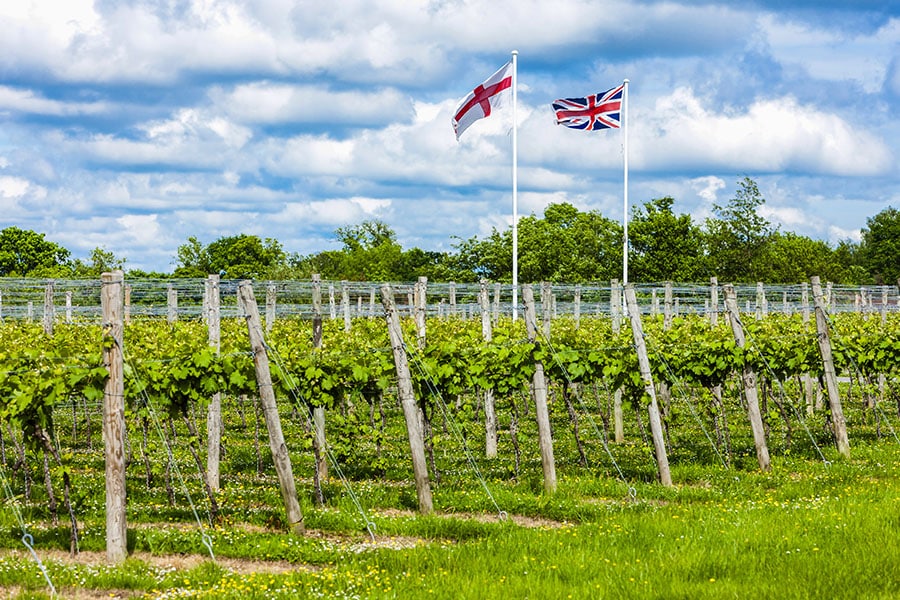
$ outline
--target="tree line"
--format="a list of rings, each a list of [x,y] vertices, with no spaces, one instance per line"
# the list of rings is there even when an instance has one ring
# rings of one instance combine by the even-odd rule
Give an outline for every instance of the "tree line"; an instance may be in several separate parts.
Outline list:
[[[629,280],[637,282],[700,282],[715,276],[721,281],[787,283],[803,281],[814,275],[839,284],[894,284],[900,276],[900,210],[889,207],[868,220],[860,241],[844,240],[834,245],[774,227],[758,210],[766,202],[753,179],[743,178],[734,196],[724,204],[713,204],[712,216],[698,224],[690,215],[675,213],[673,197],[657,198],[633,207],[629,220]],[[172,274],[128,270],[129,277],[194,278],[216,273],[227,279],[308,279],[314,272],[329,280],[374,281],[412,281],[423,275],[434,281],[474,282],[482,279],[510,283],[512,267],[512,229],[494,230],[486,237],[457,238],[450,253],[403,248],[391,227],[376,219],[335,230],[341,248],[304,255],[287,252],[278,240],[243,234],[222,237],[207,244],[192,236],[177,249]],[[534,214],[521,218],[518,227],[519,281],[588,282],[622,278],[623,225],[595,211],[582,211],[567,203],[548,204],[541,217]],[[93,278],[105,271],[124,268],[128,261],[103,248],[94,248],[88,260],[72,259],[70,251],[36,232],[10,227],[0,231],[0,277]]]

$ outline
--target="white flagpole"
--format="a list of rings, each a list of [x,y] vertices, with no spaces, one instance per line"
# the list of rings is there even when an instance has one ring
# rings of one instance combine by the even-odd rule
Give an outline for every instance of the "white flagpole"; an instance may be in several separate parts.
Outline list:
[[[512,134],[512,208],[513,212],[512,231],[512,321],[517,320],[518,300],[518,244],[517,235],[518,231],[517,220],[517,98],[517,50],[512,50],[512,117],[513,121]]]
[[[625,78],[623,91],[622,116],[623,152],[624,156],[624,178],[623,211],[624,238],[623,247],[623,286],[628,285],[628,256],[629,252],[628,243],[628,90],[629,80]]]

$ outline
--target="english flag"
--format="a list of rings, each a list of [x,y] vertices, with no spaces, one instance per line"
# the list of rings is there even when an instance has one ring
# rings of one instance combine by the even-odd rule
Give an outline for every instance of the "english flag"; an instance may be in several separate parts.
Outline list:
[[[483,83],[470,92],[459,104],[452,119],[453,128],[458,140],[462,134],[471,124],[480,119],[491,115],[492,107],[498,106],[503,92],[511,88],[512,84],[512,73],[513,69],[512,62],[508,62]]]

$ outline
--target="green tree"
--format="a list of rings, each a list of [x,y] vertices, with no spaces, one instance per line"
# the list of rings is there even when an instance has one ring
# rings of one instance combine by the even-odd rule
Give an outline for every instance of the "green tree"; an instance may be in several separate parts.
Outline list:
[[[205,246],[195,237],[189,237],[187,243],[178,248],[174,276],[179,277],[205,277],[209,274],[217,273],[228,279],[244,279],[265,278],[285,265],[287,257],[279,242],[270,238],[262,239],[254,235],[238,234],[240,235],[222,237]]]
[[[766,247],[775,232],[768,220],[761,216],[758,210],[766,202],[753,179],[746,177],[738,182],[739,188],[734,197],[724,206],[713,204],[714,218],[707,219],[705,227],[707,244],[712,273],[718,277],[720,281],[749,282],[760,280],[765,270]]]
[[[543,219],[533,214],[520,219],[518,226],[518,253],[519,279],[523,282],[553,281],[564,282],[579,282],[605,280],[621,276],[622,252],[622,229],[620,224],[603,217],[598,211],[582,212],[569,203],[554,203],[545,207]],[[511,281],[512,263],[512,238],[511,229],[502,232],[495,230],[484,240],[473,238],[463,241],[457,247],[460,256],[447,262],[457,271],[467,271],[473,274],[475,279],[484,278],[496,281]]]
[[[670,196],[645,202],[643,206],[634,208],[629,226],[629,279],[634,281],[649,282],[672,281],[689,282],[700,281],[708,271],[704,249],[704,237],[700,227],[694,224],[689,214],[676,215],[672,210],[674,200]]]
[[[46,240],[44,234],[40,234],[30,230],[25,230],[15,227],[9,227],[0,231],[0,276],[13,277],[64,277],[70,275],[72,267],[69,261],[70,253],[67,249],[53,242]]]
[[[893,285],[897,283],[900,272],[900,211],[892,207],[888,207],[873,217],[867,218],[867,226],[862,230],[861,255],[864,267],[873,276],[876,283]]]
[[[77,258],[73,264],[73,276],[80,278],[90,278],[99,277],[102,273],[117,270],[123,269],[127,259],[116,257],[114,253],[101,247],[96,247],[91,251],[88,264]]]
[[[842,283],[847,273],[834,251],[827,242],[792,233],[774,232],[766,248],[766,260],[762,261],[767,266],[758,270],[759,280],[771,283],[787,283],[794,284],[808,281],[811,276],[816,275],[821,277],[823,281]]]

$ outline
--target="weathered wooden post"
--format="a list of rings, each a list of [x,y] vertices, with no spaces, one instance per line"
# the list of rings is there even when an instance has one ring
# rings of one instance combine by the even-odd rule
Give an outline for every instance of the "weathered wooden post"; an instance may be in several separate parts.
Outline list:
[[[321,493],[321,481],[328,477],[328,465],[326,453],[326,425],[325,406],[314,406],[312,411],[313,417],[314,434],[313,445],[316,463],[315,474],[315,484],[317,496],[324,503],[324,498]],[[321,349],[323,337],[322,308],[322,300],[320,274],[312,274],[313,332],[312,346],[316,349]]]
[[[266,287],[265,304],[265,313],[266,317],[265,322],[265,329],[267,333],[270,333],[276,320],[277,300],[277,292],[275,284],[270,282]]]
[[[623,306],[622,301],[621,287],[618,279],[611,279],[610,304],[612,323],[611,325],[613,334],[617,337],[621,330],[622,310]],[[623,391],[619,386],[614,393],[613,415],[614,425],[614,439],[616,443],[624,443],[624,435]]]
[[[549,339],[551,329],[552,307],[552,299],[551,301],[552,288],[550,282],[545,281],[541,283],[542,326],[542,334],[545,339]]]
[[[125,425],[123,333],[123,272],[115,271],[101,274],[101,306],[103,317],[103,341],[102,346],[103,360],[109,374],[104,393],[103,416],[103,435],[105,455],[106,539],[107,560],[116,563],[123,562],[127,557],[127,536],[125,466],[125,447],[124,443]]]
[[[132,286],[129,284],[125,284],[124,289],[124,323],[129,325],[131,314],[131,300]]]
[[[850,457],[850,449],[845,420],[840,399],[830,342],[826,313],[825,303],[822,292],[819,276],[812,276],[811,281],[815,305],[815,312],[818,337],[818,343],[823,363],[825,384],[829,403],[833,431],[837,448],[840,454],[846,457]]]
[[[424,445],[424,434],[420,420],[409,370],[407,354],[392,289],[386,284],[381,287],[382,300],[398,377],[398,394],[405,418],[412,459],[419,509],[420,513],[427,514],[433,512],[433,505]]]
[[[763,423],[759,407],[757,380],[756,373],[745,360],[742,370],[742,381],[744,392],[748,407],[748,415],[753,435],[759,465],[762,471],[769,471],[771,467]],[[733,285],[725,285],[725,303],[736,344],[740,348],[745,348],[745,336],[738,311],[736,295]]]
[[[416,327],[416,332],[417,346],[420,350],[424,350],[426,343],[426,317],[427,295],[427,277],[419,276],[414,288],[413,296],[414,314],[414,319]]]
[[[73,321],[73,307],[72,303],[73,299],[73,292],[70,290],[65,292],[65,322],[70,325]]]
[[[54,286],[54,280],[48,280],[45,287],[43,314],[42,324],[44,333],[48,335],[53,335],[55,315],[55,309],[53,300]]]
[[[485,419],[486,445],[486,458],[497,458],[497,426],[493,389],[487,387],[483,392]],[[492,342],[492,328],[487,281],[481,279],[479,300],[481,315],[482,333],[484,341],[488,343]]]
[[[650,399],[648,406],[648,412],[659,478],[662,485],[669,487],[673,486],[666,450],[660,414],[656,398],[655,388],[643,334],[640,313],[637,303],[633,284],[627,284],[625,288],[625,296],[636,350],[638,358],[639,369],[645,386],[645,392]]]
[[[207,473],[209,488],[214,491],[220,488],[220,470],[221,442],[223,430],[223,423],[221,411],[221,392],[216,392],[212,395],[207,411]],[[206,280],[205,291],[208,337],[208,344],[218,354],[220,350],[220,307],[219,274],[210,274]]]
[[[341,301],[344,323],[344,332],[348,332],[351,331],[351,320],[350,301],[349,282],[345,280],[341,282]]]
[[[538,429],[539,444],[541,456],[544,480],[544,489],[548,492],[555,492],[557,485],[553,447],[547,400],[547,389],[543,366],[541,360],[534,360],[535,370],[533,377],[533,392],[536,411],[535,412]],[[522,299],[525,306],[525,321],[528,339],[532,343],[536,343],[537,333],[536,314],[533,291],[530,285],[522,285]]]
[[[814,381],[810,374],[807,372],[801,375],[806,402],[807,410],[807,415],[812,415],[816,407],[815,403],[816,395],[814,387],[817,387],[817,382]],[[806,330],[810,320],[810,312],[808,292],[808,284],[803,281],[801,292],[801,309],[802,321]]]
[[[456,316],[457,312],[456,282],[451,281],[449,284],[449,295],[450,315]]]
[[[238,295],[242,308],[247,320],[248,332],[256,373],[261,405],[267,428],[270,448],[286,512],[286,516],[289,527],[296,534],[304,534],[305,528],[296,492],[289,453],[286,446],[273,390],[268,358],[263,337],[259,311],[250,281],[243,281],[239,284]]]
[[[177,320],[178,304],[178,293],[173,284],[167,284],[167,323],[172,324]]]
[[[501,283],[494,283],[494,291],[492,309],[492,324],[496,326],[499,320],[500,310],[501,288]]]

